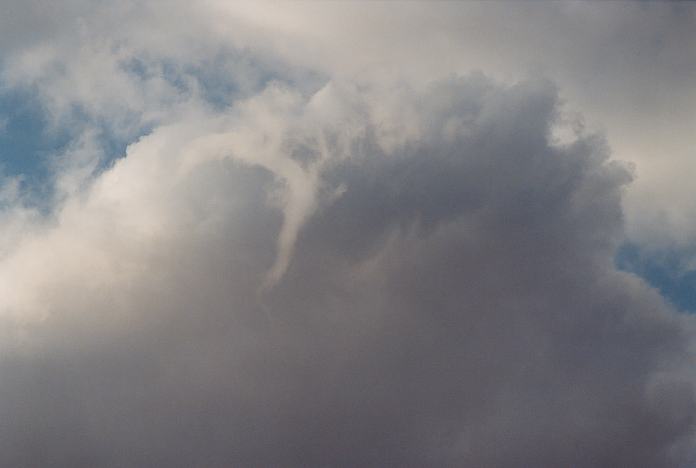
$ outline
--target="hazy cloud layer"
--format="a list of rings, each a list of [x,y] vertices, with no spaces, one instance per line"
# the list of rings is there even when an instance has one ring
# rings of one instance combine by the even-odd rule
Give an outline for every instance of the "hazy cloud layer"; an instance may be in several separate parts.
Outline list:
[[[614,269],[614,255],[625,236],[623,196],[633,177],[630,167],[610,159],[610,148],[602,134],[586,130],[563,104],[561,87],[542,77],[501,81],[457,67],[442,68],[448,52],[429,64],[426,44],[458,40],[456,21],[484,16],[495,24],[534,24],[543,10],[533,9],[529,20],[492,19],[500,7],[443,5],[439,11],[413,4],[397,14],[393,34],[382,26],[390,6],[377,4],[364,34],[347,35],[333,20],[344,14],[360,25],[354,5],[303,5],[299,10],[203,2],[194,7],[176,3],[132,2],[111,9],[74,3],[74,14],[54,18],[32,2],[15,6],[15,17],[40,29],[46,40],[9,32],[3,56],[5,86],[34,89],[55,127],[68,126],[74,133],[73,143],[52,160],[54,177],[48,208],[33,205],[18,178],[3,180],[0,202],[0,466],[284,466],[681,467],[694,461],[693,320],[678,314],[637,277]],[[423,48],[402,56],[415,38],[404,33],[424,13],[423,23],[445,33],[424,37]],[[99,142],[104,133],[128,143],[126,154],[113,161]],[[344,52],[375,46],[374,57],[342,59]],[[567,3],[542,14],[589,7]],[[82,25],[77,33],[63,23]]]

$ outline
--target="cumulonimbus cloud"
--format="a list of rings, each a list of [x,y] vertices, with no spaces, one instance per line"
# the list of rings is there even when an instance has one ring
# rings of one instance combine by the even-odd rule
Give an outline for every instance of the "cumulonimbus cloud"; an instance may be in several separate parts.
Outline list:
[[[2,459],[4,464],[220,466],[234,465],[562,466],[677,466],[690,453],[694,413],[688,329],[659,297],[634,277],[615,271],[610,258],[622,235],[620,193],[629,176],[621,166],[608,162],[602,140],[584,134],[563,147],[549,142],[558,103],[555,88],[545,81],[505,87],[480,76],[439,82],[422,91],[401,91],[397,100],[333,84],[309,99],[276,87],[230,111],[159,128],[130,147],[126,156],[63,206],[54,225],[38,230],[2,261],[4,318],[35,316],[7,326],[0,393]],[[314,207],[296,221],[293,248],[272,288],[260,289],[277,260],[293,184],[306,186]],[[383,107],[397,101],[409,119]]]
[[[94,48],[112,59],[130,102],[107,93],[95,102],[98,85],[68,96],[44,82],[46,107],[65,118],[61,99],[84,104],[91,120],[115,121],[114,132],[132,139],[124,155],[100,172],[84,153],[94,152],[89,131],[70,149],[56,182],[58,193],[48,215],[31,209],[11,185],[3,194],[3,239],[0,261],[0,466],[315,466],[684,467],[694,456],[693,324],[635,276],[615,270],[613,257],[624,236],[622,193],[632,177],[623,165],[611,160],[603,137],[581,131],[559,143],[552,134],[562,112],[557,86],[540,78],[505,85],[480,73],[409,84],[321,77],[322,86],[301,86],[291,80],[258,79],[238,93],[232,105],[216,106],[205,100],[192,74],[176,80],[151,72],[147,54],[126,44],[115,52]],[[136,139],[122,116],[150,129]],[[308,76],[309,72],[276,62],[273,69]],[[188,64],[194,54],[183,46],[174,57]],[[137,96],[149,89],[159,89],[143,103]],[[125,67],[144,54],[136,73]]]

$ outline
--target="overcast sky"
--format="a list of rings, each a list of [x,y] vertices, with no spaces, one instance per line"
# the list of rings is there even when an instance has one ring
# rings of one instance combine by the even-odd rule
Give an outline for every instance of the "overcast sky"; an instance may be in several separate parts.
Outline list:
[[[388,467],[696,467],[696,187],[696,4],[663,2],[362,2],[92,1],[3,0],[0,9],[0,466],[17,467]]]

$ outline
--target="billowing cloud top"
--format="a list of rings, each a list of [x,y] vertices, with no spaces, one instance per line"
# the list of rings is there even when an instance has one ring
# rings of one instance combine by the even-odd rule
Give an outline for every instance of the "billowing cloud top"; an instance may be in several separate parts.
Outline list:
[[[38,107],[43,114],[43,138],[64,142],[34,167],[3,177],[0,197],[0,465],[17,467],[226,466],[283,466],[678,467],[693,464],[696,409],[693,365],[694,324],[637,277],[614,268],[615,253],[625,238],[625,193],[636,171],[611,157],[606,136],[590,129],[564,103],[564,84],[576,98],[590,92],[561,75],[579,63],[550,58],[548,79],[524,70],[511,79],[502,68],[523,66],[510,58],[484,60],[476,53],[506,41],[481,38],[479,48],[463,45],[474,31],[460,32],[459,22],[483,21],[495,30],[509,26],[530,47],[537,43],[526,28],[546,19],[552,30],[578,13],[602,35],[617,17],[617,6],[562,4],[503,9],[501,5],[409,5],[394,13],[395,5],[254,4],[126,2],[118,6],[74,1],[57,11],[40,2],[11,2],[1,24],[3,89]],[[655,18],[652,29],[662,32],[664,8],[624,5],[628,32],[636,18]],[[612,119],[610,111],[589,103],[589,112]],[[31,174],[43,172],[40,189],[31,184]],[[610,90],[620,72],[605,74]],[[583,66],[598,58],[582,51]],[[483,71],[469,72],[467,59]]]

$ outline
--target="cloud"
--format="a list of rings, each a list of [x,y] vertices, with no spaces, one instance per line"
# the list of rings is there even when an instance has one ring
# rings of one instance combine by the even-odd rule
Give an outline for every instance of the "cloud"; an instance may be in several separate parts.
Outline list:
[[[636,178],[623,199],[629,238],[638,243],[655,248],[681,247],[685,253],[696,237],[693,197],[687,177],[695,170],[691,141],[695,120],[696,95],[691,84],[696,70],[696,10],[692,4],[676,2],[637,2],[600,5],[584,2],[529,3],[525,2],[405,3],[394,9],[392,2],[371,2],[369,11],[360,3],[324,4],[308,2],[270,7],[262,2],[248,3],[210,2],[216,9],[216,30],[237,43],[280,56],[291,62],[356,81],[399,83],[403,81],[425,83],[444,76],[482,70],[498,79],[514,81],[530,76],[548,77],[560,85],[563,100],[583,112],[587,127],[606,133],[616,159],[636,163]]]
[[[635,37],[634,25],[657,7],[612,6],[598,17],[596,7],[573,4],[509,8],[496,5],[372,5],[369,18],[359,5],[301,4],[294,8],[208,2],[129,2],[99,9],[77,1],[56,13],[17,3],[14,16],[36,25],[50,41],[10,32],[2,51],[4,85],[33,89],[56,126],[71,128],[72,143],[51,162],[54,189],[44,209],[31,205],[17,177],[3,180],[0,203],[0,466],[482,466],[680,467],[694,459],[693,319],[678,314],[636,276],[615,270],[614,257],[626,235],[624,198],[633,174],[611,157],[607,139],[567,111],[567,88],[577,100],[592,93],[579,84],[608,59],[590,53],[609,38]],[[533,32],[539,24],[561,30],[548,34],[570,44],[584,41],[569,57],[555,51],[547,61],[552,78],[498,79],[468,69],[481,68],[498,77],[523,68],[532,48],[542,57],[554,43]],[[99,139],[105,134],[127,145],[125,155],[108,156]],[[561,27],[579,14],[597,30],[594,35]],[[607,57],[622,57],[630,40],[608,45]],[[615,68],[601,89],[614,89],[626,74]],[[627,68],[632,73],[650,65],[629,54]],[[509,28],[519,40],[516,47],[499,34]],[[669,21],[657,19],[648,30],[660,32]],[[562,140],[556,137],[563,121],[571,121]],[[473,42],[486,25],[495,33]]]
[[[636,163],[636,180],[627,190],[623,201],[629,238],[651,248],[688,248],[696,238],[690,184],[685,178],[694,171],[691,147],[696,99],[692,84],[696,63],[696,9],[689,3],[641,2],[601,5],[567,2],[550,4],[482,3],[403,4],[396,9],[391,2],[328,4],[297,2],[287,6],[260,2],[157,2],[124,1],[110,6],[75,0],[56,9],[35,1],[12,2],[2,20],[0,54],[5,82],[32,88],[44,97],[49,112],[60,123],[74,106],[133,139],[177,112],[177,106],[200,93],[209,93],[211,83],[223,84],[211,93],[218,101],[260,91],[270,78],[304,83],[307,92],[317,91],[317,76],[366,83],[426,83],[450,74],[464,74],[478,70],[510,83],[537,74],[558,82],[564,100],[584,114],[588,128],[605,131],[616,159]]]
[[[96,178],[88,189],[69,195],[52,223],[36,227],[0,264],[4,329],[0,387],[2,464],[17,466],[192,466],[315,466],[319,465],[404,466],[677,466],[690,455],[694,408],[687,323],[638,279],[613,269],[611,256],[622,237],[620,195],[629,175],[621,166],[607,161],[607,149],[599,138],[587,134],[564,146],[549,143],[559,104],[555,87],[544,80],[505,86],[477,75],[437,82],[425,89],[374,90],[335,81],[308,98],[278,84],[222,113],[205,111],[157,129],[130,146],[126,156]]]

